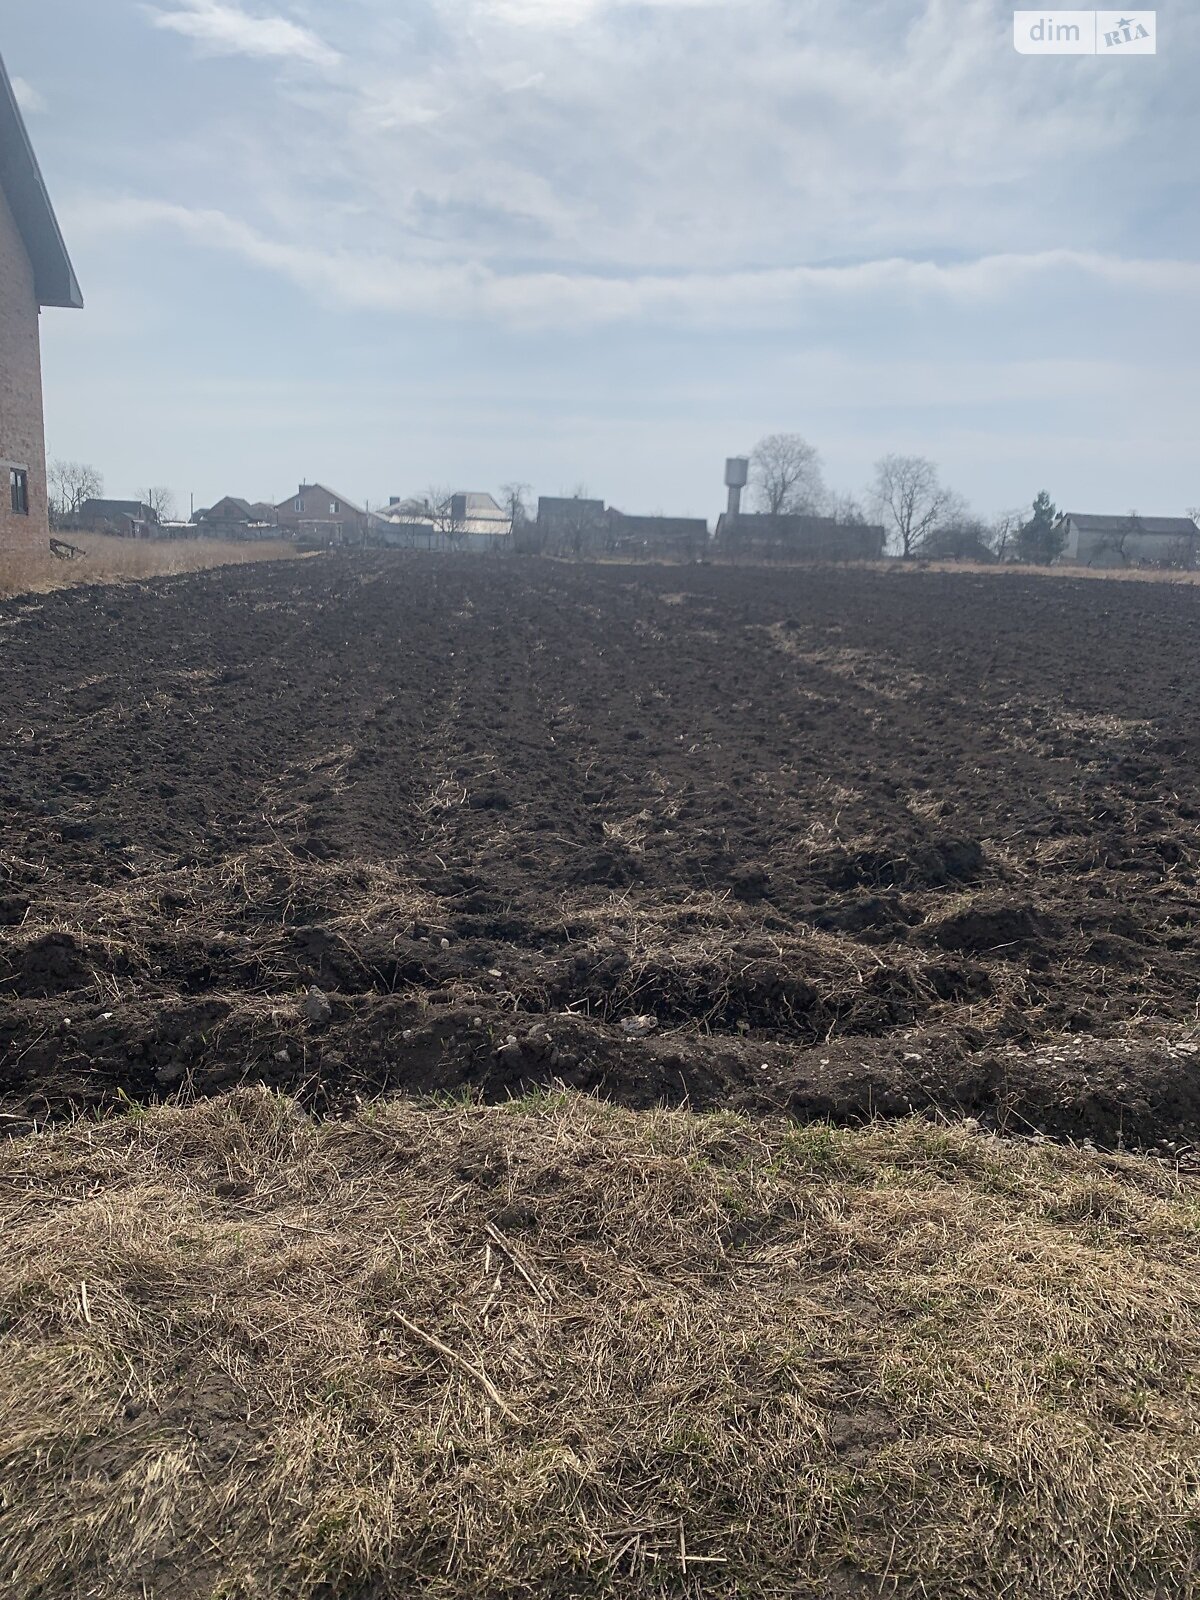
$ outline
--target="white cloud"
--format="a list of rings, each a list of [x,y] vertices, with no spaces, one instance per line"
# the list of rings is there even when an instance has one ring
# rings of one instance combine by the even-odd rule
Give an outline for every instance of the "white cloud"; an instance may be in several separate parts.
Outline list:
[[[798,428],[823,444],[835,479],[855,484],[885,448],[911,449],[943,461],[949,480],[999,506],[1036,490],[1163,509],[1188,496],[1200,306],[1200,214],[1182,202],[1200,121],[1190,70],[1200,55],[1200,7],[1173,7],[1170,48],[1148,63],[1029,59],[1012,51],[1010,4],[977,0],[404,0],[149,0],[123,35],[95,0],[62,0],[82,20],[56,56],[56,75],[82,92],[55,95],[55,110],[95,151],[77,176],[133,198],[83,212],[55,150],[54,194],[93,309],[85,319],[49,319],[45,338],[62,351],[51,406],[76,408],[80,437],[108,422],[101,398],[133,345],[104,316],[151,327],[136,392],[109,439],[114,461],[177,456],[181,474],[206,453],[226,471],[257,418],[239,482],[259,492],[305,469],[284,402],[229,414],[214,400],[207,445],[160,398],[173,372],[280,370],[312,379],[310,443],[315,460],[332,436],[355,441],[363,484],[403,438],[420,471],[375,488],[405,488],[495,459],[494,482],[519,471],[551,488],[585,477],[630,508],[685,507],[727,453],[778,427]],[[198,55],[235,51],[268,62],[270,81],[228,88]],[[86,91],[105,49],[136,92],[111,96],[98,123]],[[356,400],[332,389],[324,352],[344,334]],[[381,415],[370,373],[396,373],[405,426]],[[96,371],[87,406],[78,404],[81,350]],[[352,487],[356,471],[335,462],[317,469]],[[429,415],[431,383],[459,384]]]
[[[521,325],[579,327],[644,319],[735,327],[791,325],[841,306],[910,305],[915,300],[973,306],[995,306],[1033,286],[1045,291],[1081,280],[1107,288],[1175,296],[1200,294],[1200,262],[1125,258],[1068,249],[994,254],[953,264],[894,256],[850,265],[600,276],[594,273],[535,270],[502,272],[477,261],[434,256],[404,259],[380,251],[320,249],[267,234],[222,212],[129,198],[77,208],[70,221],[76,234],[159,227],[177,230],[199,245],[228,253],[282,276],[324,300],[352,309],[452,317],[489,317]]]
[[[148,7],[154,27],[176,32],[197,42],[213,53],[294,60],[325,68],[336,66],[341,59],[340,54],[307,29],[281,16],[254,16],[234,5],[217,0],[182,0],[183,9],[171,11]]]
[[[348,70],[322,89],[286,90],[272,102],[235,113],[246,125],[267,123],[278,172],[266,188],[300,210],[336,194],[353,198],[381,244],[398,252],[427,237],[458,238],[473,260],[534,257],[565,271],[678,271],[704,265],[720,270],[872,255],[1041,249],[1068,240],[1082,247],[1111,243],[1103,213],[1091,198],[1101,163],[1110,192],[1134,163],[1132,131],[1147,117],[1148,81],[1130,80],[1115,97],[1078,73],[1048,91],[997,24],[996,0],[929,0],[837,9],[813,0],[751,0],[715,5],[686,0],[426,0],[409,35],[388,32],[389,6],[361,0],[342,40]],[[249,218],[262,215],[263,198],[221,205]]]
[[[193,137],[241,153],[199,195],[189,187],[188,204],[214,204],[271,235],[308,239],[335,221],[356,230],[387,258],[450,256],[452,263],[536,267],[583,278],[775,269],[864,257],[989,257],[1013,248],[1032,253],[1058,245],[1113,250],[1121,186],[1143,194],[1146,164],[1178,143],[1141,137],[1164,98],[1161,81],[1125,74],[1116,93],[1091,64],[1033,61],[1015,55],[1001,0],[866,0],[852,8],[811,0],[422,0],[400,9],[389,0],[291,0],[292,15],[319,29],[336,16],[341,70],[282,82],[271,95],[221,106],[219,125],[202,110]],[[219,0],[173,0],[154,20],[207,44],[328,63],[338,55],[298,21],[254,16]],[[1108,203],[1095,204],[1100,170]]]
[[[44,98],[27,80],[18,76],[11,79],[13,89],[18,105],[26,115],[44,112],[47,108]]]
[[[683,10],[722,6],[727,9],[752,6],[755,0],[476,0],[476,10],[481,18],[529,28],[553,28],[574,27],[606,11],[622,6]]]

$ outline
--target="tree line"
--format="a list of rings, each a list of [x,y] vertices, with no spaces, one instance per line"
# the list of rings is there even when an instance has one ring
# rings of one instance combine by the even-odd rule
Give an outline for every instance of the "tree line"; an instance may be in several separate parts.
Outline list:
[[[925,457],[891,453],[876,461],[870,483],[863,497],[835,492],[826,486],[819,450],[797,433],[775,433],[760,440],[751,454],[750,488],[752,509],[774,515],[803,514],[832,518],[846,525],[863,525],[873,520],[885,527],[891,552],[903,558],[1021,562],[1048,565],[1061,553],[1067,535],[1056,523],[1057,510],[1047,491],[1037,493],[1030,510],[1010,509],[988,520],[976,515],[963,496],[942,482],[937,464]],[[51,519],[56,527],[69,527],[85,502],[103,495],[103,478],[94,466],[54,457],[47,465]],[[401,509],[430,519],[439,531],[455,532],[451,491],[438,486],[403,503]],[[500,490],[500,501],[517,533],[533,526],[530,485],[513,481]],[[167,522],[176,515],[174,498],[166,487],[146,487],[134,496]],[[586,499],[582,485],[574,495]]]
[[[47,462],[48,505],[51,525],[56,528],[69,528],[86,502],[103,496],[104,482],[102,473],[90,464],[54,457]],[[160,521],[167,522],[176,518],[176,502],[170,489],[160,486],[151,486],[136,491],[133,498],[153,511]]]
[[[907,558],[996,561],[1013,559],[1033,564],[1049,564],[1061,553],[1067,535],[1056,525],[1057,509],[1045,490],[1036,495],[1030,511],[1009,510],[988,521],[976,515],[963,496],[943,483],[937,465],[926,457],[889,453],[875,463],[872,479],[864,497],[837,493],[826,487],[819,451],[800,435],[779,433],[762,438],[751,454],[750,487],[753,510],[775,515],[796,514],[830,517],[847,525],[861,525],[873,519],[884,526],[892,553]]]

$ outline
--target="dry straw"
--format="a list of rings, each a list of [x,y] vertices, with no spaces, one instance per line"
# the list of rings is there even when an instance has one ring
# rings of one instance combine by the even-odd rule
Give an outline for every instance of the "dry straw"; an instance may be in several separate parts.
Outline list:
[[[262,1091],[24,1138],[0,1153],[0,1592],[58,1597],[607,1596],[1175,1596],[1196,1592],[1200,1387],[1200,1212],[1196,1191],[1165,1166],[910,1122],[850,1132],[667,1111],[639,1116],[568,1094],[492,1108],[395,1100],[322,1125]]]
[[[71,534],[65,537],[85,554],[74,560],[58,560],[48,548],[29,551],[0,550],[0,598],[27,593],[40,593],[83,584],[113,583],[176,575],[202,569],[297,557],[296,547],[280,540],[241,543],[214,539],[136,540],[93,534]]]

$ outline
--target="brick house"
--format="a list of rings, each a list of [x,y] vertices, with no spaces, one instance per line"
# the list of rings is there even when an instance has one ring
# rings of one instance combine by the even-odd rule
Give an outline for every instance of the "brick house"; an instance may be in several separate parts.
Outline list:
[[[40,309],[47,306],[81,308],[82,298],[4,62],[0,58],[0,352],[0,549],[44,547],[49,535],[39,327]]]
[[[373,522],[371,515],[342,496],[320,484],[301,483],[296,494],[274,507],[275,518],[281,531],[301,542],[327,546],[363,543]]]

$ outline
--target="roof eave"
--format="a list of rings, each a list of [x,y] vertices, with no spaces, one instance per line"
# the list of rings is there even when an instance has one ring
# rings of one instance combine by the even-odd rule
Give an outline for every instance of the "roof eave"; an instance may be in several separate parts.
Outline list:
[[[35,293],[40,307],[83,308],[83,297],[6,68],[0,56],[0,133],[6,125],[12,152],[11,162],[0,163],[0,180],[8,179],[3,185],[33,268]]]
[[[82,293],[72,266],[68,258],[66,262],[67,272],[65,290],[61,298],[40,296],[40,302],[43,307],[49,307],[73,309],[83,309],[84,303]],[[63,247],[65,256],[65,243]]]

